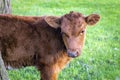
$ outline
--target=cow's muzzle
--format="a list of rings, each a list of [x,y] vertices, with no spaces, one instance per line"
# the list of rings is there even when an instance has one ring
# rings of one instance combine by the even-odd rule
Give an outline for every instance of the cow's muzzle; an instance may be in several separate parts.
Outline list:
[[[68,56],[74,58],[79,56],[81,52],[76,50],[76,51],[67,50],[67,52]]]

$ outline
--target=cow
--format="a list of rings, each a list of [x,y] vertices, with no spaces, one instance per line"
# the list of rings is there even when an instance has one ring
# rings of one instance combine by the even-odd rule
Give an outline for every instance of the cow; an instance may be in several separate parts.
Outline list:
[[[0,51],[6,68],[8,69],[12,67],[13,68],[19,68],[29,66],[35,66],[39,70],[41,74],[41,79],[39,80],[57,80],[58,75],[60,71],[64,68],[66,64],[70,62],[72,59],[77,57],[81,54],[84,43],[86,31],[86,26],[89,25],[93,25],[97,23],[100,19],[100,16],[97,14],[92,14],[88,16],[84,16],[84,15],[78,12],[71,11],[71,12],[62,16],[26,16],[6,15],[0,15]]]

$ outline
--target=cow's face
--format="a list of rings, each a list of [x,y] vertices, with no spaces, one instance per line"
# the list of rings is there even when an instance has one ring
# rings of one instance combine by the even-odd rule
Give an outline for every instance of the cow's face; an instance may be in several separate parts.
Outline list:
[[[97,23],[99,21],[100,17],[100,16],[96,14],[92,14],[86,17],[85,18],[82,14],[75,12],[70,12],[70,13],[63,16],[59,18],[57,17],[49,16],[45,18],[45,21],[52,27],[56,28],[60,27],[61,28],[61,32],[63,39],[65,45],[67,49],[67,52],[68,56],[73,58],[79,56],[82,50],[84,43],[85,36],[87,23],[89,25],[93,25]]]

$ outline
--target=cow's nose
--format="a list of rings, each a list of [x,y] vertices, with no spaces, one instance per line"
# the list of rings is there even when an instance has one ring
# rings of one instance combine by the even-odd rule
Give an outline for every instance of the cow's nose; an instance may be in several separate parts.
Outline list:
[[[70,57],[74,58],[78,56],[79,52],[75,51],[68,51],[67,53],[69,57]]]

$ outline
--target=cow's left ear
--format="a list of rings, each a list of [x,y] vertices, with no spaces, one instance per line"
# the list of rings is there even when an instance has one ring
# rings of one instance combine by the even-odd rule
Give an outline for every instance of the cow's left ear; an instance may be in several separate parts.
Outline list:
[[[100,19],[100,16],[97,14],[92,14],[86,17],[85,18],[86,23],[89,25],[93,25],[97,23]]]
[[[60,27],[61,22],[61,18],[59,17],[51,16],[47,16],[46,15],[45,20],[48,24],[49,25],[54,28],[56,28]]]

